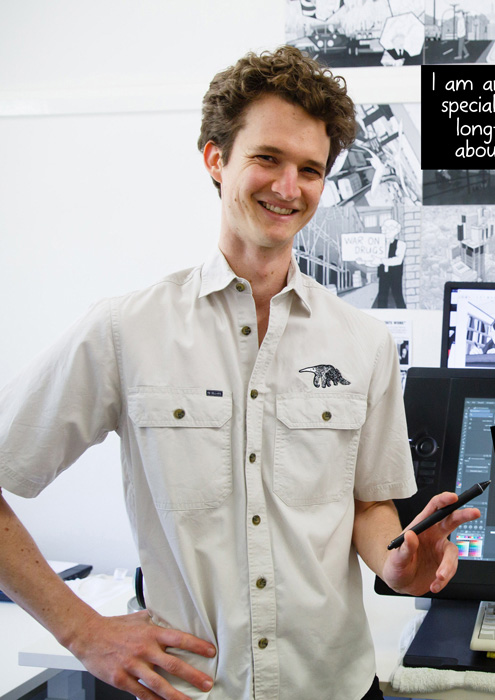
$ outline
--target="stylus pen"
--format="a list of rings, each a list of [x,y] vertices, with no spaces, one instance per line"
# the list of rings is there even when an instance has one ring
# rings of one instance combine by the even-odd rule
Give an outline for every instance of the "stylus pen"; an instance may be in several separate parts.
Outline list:
[[[408,529],[419,534],[440,521],[456,510],[484,492],[491,482],[491,479],[474,485],[464,492],[460,494],[457,501],[452,504],[439,509],[414,526]],[[391,541],[387,548],[389,550],[397,548],[404,542],[404,533]]]

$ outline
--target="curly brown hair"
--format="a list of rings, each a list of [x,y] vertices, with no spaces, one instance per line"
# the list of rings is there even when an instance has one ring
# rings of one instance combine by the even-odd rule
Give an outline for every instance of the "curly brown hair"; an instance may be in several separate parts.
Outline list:
[[[234,65],[219,73],[214,77],[203,99],[201,131],[197,146],[201,152],[209,140],[213,142],[221,149],[224,165],[228,162],[237,133],[244,125],[244,116],[247,108],[263,95],[274,94],[305,109],[308,114],[325,122],[327,134],[330,138],[330,150],[326,166],[327,175],[341,151],[350,147],[356,136],[355,106],[347,92],[345,80],[339,76],[334,76],[332,72],[294,47],[288,45],[271,52],[266,51],[258,55],[250,51]],[[216,187],[220,190],[220,184],[213,180]]]

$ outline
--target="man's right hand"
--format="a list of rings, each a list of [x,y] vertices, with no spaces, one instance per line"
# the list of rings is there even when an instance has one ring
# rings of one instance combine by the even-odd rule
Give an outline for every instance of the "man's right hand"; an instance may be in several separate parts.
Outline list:
[[[187,633],[155,625],[146,611],[118,617],[103,617],[97,614],[89,620],[83,634],[79,634],[72,640],[66,640],[65,645],[85,666],[96,677],[143,700],[156,700],[162,698],[169,700],[189,700],[188,696],[174,688],[156,669],[162,669],[168,673],[186,681],[204,692],[209,691],[213,684],[212,678],[167,651],[174,648],[188,651],[210,658],[215,657],[216,649],[212,644]]]

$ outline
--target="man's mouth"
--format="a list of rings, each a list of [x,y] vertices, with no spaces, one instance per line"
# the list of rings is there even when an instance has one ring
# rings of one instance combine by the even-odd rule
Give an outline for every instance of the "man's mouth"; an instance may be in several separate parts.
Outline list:
[[[274,213],[284,215],[289,215],[293,213],[298,210],[293,209],[283,208],[261,201],[260,204],[266,209]]]

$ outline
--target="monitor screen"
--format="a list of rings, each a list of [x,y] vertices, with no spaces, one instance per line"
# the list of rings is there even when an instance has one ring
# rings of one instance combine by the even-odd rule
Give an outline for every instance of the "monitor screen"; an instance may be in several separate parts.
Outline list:
[[[491,479],[492,483],[486,491],[468,504],[480,508],[481,518],[460,528],[451,534],[451,540],[457,545],[459,552],[459,564],[457,574],[441,593],[435,596],[426,592],[425,597],[474,600],[495,600],[495,461],[491,430],[495,423],[495,372],[490,369],[423,368],[413,367],[408,370],[404,393],[404,399],[409,438],[418,491],[412,498],[396,500],[396,504],[403,528],[407,526],[435,494],[448,490],[460,494],[474,484]],[[374,586],[378,593],[396,595],[378,577]]]
[[[444,299],[442,333],[441,366],[455,368],[495,368],[495,283],[455,282],[446,282],[444,289]]]
[[[477,483],[491,479],[494,471],[494,457],[492,436],[490,428],[495,425],[495,398],[479,398],[465,397],[464,402],[455,488],[458,495]],[[489,488],[467,505],[477,507],[482,515],[478,520],[466,524],[452,533],[451,539],[458,547],[460,560],[495,561],[495,504],[494,500],[495,488]]]

